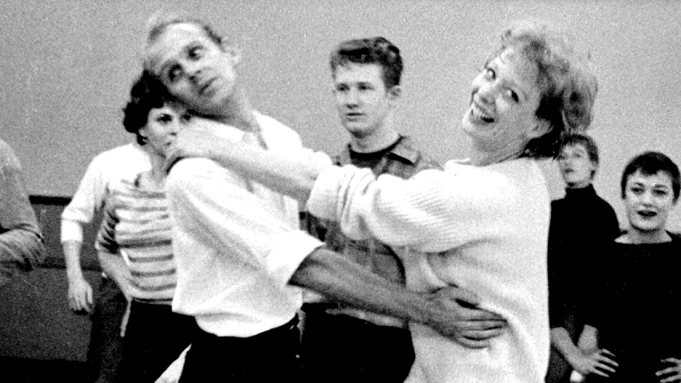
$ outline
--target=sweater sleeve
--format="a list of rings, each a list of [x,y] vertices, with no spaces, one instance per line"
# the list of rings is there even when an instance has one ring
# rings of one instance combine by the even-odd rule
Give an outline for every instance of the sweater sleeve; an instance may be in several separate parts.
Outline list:
[[[444,170],[425,170],[406,180],[389,175],[374,176],[370,169],[359,169],[353,166],[329,167],[320,174],[313,188],[308,204],[309,211],[320,218],[339,221],[344,234],[353,239],[365,239],[371,236],[391,246],[409,246],[421,252],[438,252],[450,249],[474,239],[491,227],[489,223],[510,196],[503,177],[497,177],[493,173],[467,165],[460,165]]]

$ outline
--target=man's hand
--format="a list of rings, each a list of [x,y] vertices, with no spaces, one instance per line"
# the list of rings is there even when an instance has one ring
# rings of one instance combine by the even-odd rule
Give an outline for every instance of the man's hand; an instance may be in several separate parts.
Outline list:
[[[177,136],[175,141],[168,151],[165,168],[167,170],[176,162],[182,158],[192,157],[211,158],[211,154],[219,150],[219,146],[225,147],[225,140],[216,136],[213,129],[207,128],[212,122],[201,120],[193,120],[187,128],[182,130]]]
[[[677,382],[681,382],[681,360],[676,358],[667,358],[662,360],[662,362],[670,364],[670,366],[661,370],[656,372],[656,376],[660,377],[660,383]]]
[[[82,276],[78,278],[69,278],[68,299],[70,309],[75,312],[85,311],[92,314],[94,304],[92,287]]]
[[[489,346],[492,339],[502,334],[507,329],[508,325],[505,319],[497,314],[477,307],[481,301],[473,292],[457,287],[446,287],[431,293],[429,298],[441,308],[439,316],[433,317],[428,325],[443,335],[468,348],[484,348]]]
[[[589,353],[581,352],[577,358],[572,358],[568,361],[574,369],[583,375],[593,374],[605,377],[609,377],[609,373],[614,373],[618,365],[615,359],[615,355],[605,349],[598,349]]]

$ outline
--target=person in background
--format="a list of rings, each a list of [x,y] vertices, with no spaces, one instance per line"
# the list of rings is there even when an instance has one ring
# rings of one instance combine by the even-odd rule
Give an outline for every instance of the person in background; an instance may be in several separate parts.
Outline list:
[[[171,159],[190,156],[210,158],[271,188],[306,201],[308,211],[317,217],[340,222],[344,234],[353,239],[366,239],[370,236],[393,247],[405,247],[413,251],[402,256],[408,288],[423,292],[454,286],[472,291],[481,298],[480,307],[502,316],[509,326],[497,336],[489,337],[478,343],[466,336],[445,337],[416,321],[410,323],[416,358],[407,382],[503,382],[542,383],[547,372],[550,344],[548,306],[547,255],[550,214],[550,199],[544,176],[536,160],[557,157],[561,136],[590,127],[597,84],[585,56],[580,56],[560,33],[540,24],[522,23],[504,30],[496,47],[472,83],[470,103],[462,120],[463,131],[471,138],[472,156],[469,165],[451,160],[442,170],[424,170],[407,180],[387,174],[376,177],[370,169],[330,166],[319,153],[266,151],[238,143],[219,142],[205,130],[187,129],[181,134]]]
[[[105,208],[103,220],[95,245],[103,271],[112,278],[130,301],[130,312],[125,334],[121,366],[116,380],[121,383],[136,382],[141,383],[154,382],[190,343],[195,323],[192,317],[172,312],[171,306],[176,284],[176,267],[172,250],[171,236],[171,224],[165,190],[166,173],[163,168],[167,150],[173,144],[178,133],[189,120],[186,110],[176,103],[154,76],[144,71],[132,86],[129,101],[124,109],[123,125],[127,131],[136,135],[137,141],[150,157],[152,169],[138,174],[133,180],[120,180],[111,182],[107,187],[108,199]]]
[[[331,53],[330,64],[334,86],[334,95],[341,123],[350,135],[350,142],[332,161],[339,166],[350,164],[363,168],[369,168],[377,175],[390,174],[406,179],[424,169],[442,167],[417,149],[412,140],[395,131],[394,110],[402,96],[401,79],[403,64],[399,49],[383,36],[343,41]],[[415,358],[407,321],[337,304],[318,295],[303,306],[305,317],[301,349],[304,380],[311,382],[404,382]],[[393,249],[374,239],[355,241],[342,234],[339,223],[323,222],[308,215],[308,230],[322,240],[328,247],[383,278],[401,284],[405,283],[404,266]]]
[[[95,296],[92,287],[84,277],[81,262],[81,254],[83,243],[83,227],[90,224],[104,205],[107,198],[107,187],[110,182],[122,179],[132,179],[141,172],[150,169],[151,165],[147,155],[135,141],[100,153],[91,161],[72,200],[65,208],[61,217],[61,241],[65,259],[68,284],[68,302],[70,309],[76,312],[86,312],[91,314],[92,324],[88,354],[88,361],[91,365],[94,381],[98,383],[110,383],[114,381],[122,355],[121,327],[128,303],[125,297],[116,284],[104,274]]]
[[[667,221],[678,200],[681,186],[681,178],[677,165],[665,154],[653,150],[636,155],[625,167],[621,180],[621,194],[625,209],[628,225],[627,231],[612,242],[604,254],[605,260],[600,276],[601,287],[595,290],[584,328],[578,343],[582,361],[576,364],[587,382],[630,383],[664,383],[681,381],[681,327],[675,322],[679,312],[676,303],[681,300],[681,284],[678,277],[678,271],[681,267],[681,239],[667,231]]]
[[[590,136],[582,134],[570,134],[563,138],[560,153],[557,159],[559,169],[566,186],[564,198],[552,201],[549,237],[548,265],[549,277],[549,307],[552,353],[546,382],[567,382],[571,369],[583,370],[578,364],[582,359],[574,354],[580,353],[576,346],[578,336],[582,332],[589,295],[593,293],[594,286],[591,282],[602,277],[592,274],[598,269],[597,265],[603,258],[604,246],[620,235],[620,229],[616,214],[612,207],[596,193],[593,183],[599,164],[599,152],[596,143]],[[567,362],[569,369],[563,360]]]
[[[0,138],[0,288],[8,283],[18,271],[29,271],[45,258],[45,249],[41,231],[26,191],[20,162],[11,147]]]

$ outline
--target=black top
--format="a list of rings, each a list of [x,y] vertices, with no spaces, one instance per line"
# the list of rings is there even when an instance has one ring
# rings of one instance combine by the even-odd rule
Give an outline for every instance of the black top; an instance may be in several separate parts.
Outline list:
[[[551,217],[549,234],[548,263],[549,287],[549,311],[551,328],[560,327],[566,328],[575,341],[582,329],[584,315],[579,311],[584,311],[588,297],[593,288],[592,284],[600,278],[593,275],[596,266],[600,264],[603,256],[603,247],[613,241],[620,233],[617,217],[612,207],[596,193],[592,185],[581,189],[567,189],[565,198],[553,201],[551,208]]]
[[[595,294],[586,320],[589,325],[598,328],[599,348],[604,348],[615,354],[619,367],[617,373],[607,382],[659,382],[654,373],[664,368],[661,359],[673,357],[677,358],[681,357],[681,324],[678,319],[681,300],[681,279],[678,274],[681,269],[681,240],[673,236],[671,242],[655,244],[630,244],[612,243],[604,266],[600,293]]]

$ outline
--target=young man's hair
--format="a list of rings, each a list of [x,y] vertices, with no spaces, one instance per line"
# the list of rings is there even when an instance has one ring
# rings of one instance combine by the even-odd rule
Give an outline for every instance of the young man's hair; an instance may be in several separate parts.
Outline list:
[[[648,176],[653,176],[660,172],[666,173],[671,179],[674,198],[675,203],[678,199],[681,186],[681,178],[679,170],[676,164],[667,156],[661,152],[653,151],[647,151],[634,157],[626,166],[623,172],[621,180],[621,196],[624,200],[626,187],[629,177],[638,171],[643,175]]]
[[[347,40],[340,43],[332,52],[330,58],[330,65],[332,73],[335,75],[336,69],[340,66],[345,66],[351,63],[356,64],[378,64],[382,69],[382,77],[386,90],[400,84],[401,77],[403,69],[403,64],[399,49],[387,39],[383,37],[377,36],[377,37]]]

